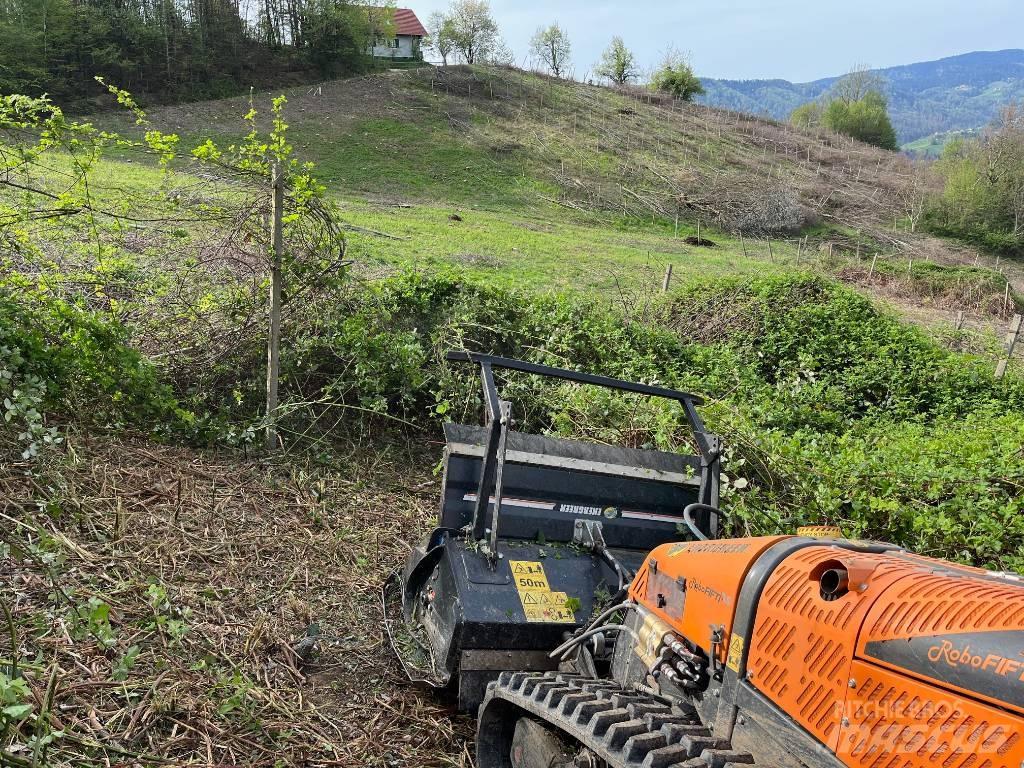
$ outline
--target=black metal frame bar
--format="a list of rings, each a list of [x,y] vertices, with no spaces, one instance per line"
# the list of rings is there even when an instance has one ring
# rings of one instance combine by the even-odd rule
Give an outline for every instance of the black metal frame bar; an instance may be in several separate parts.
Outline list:
[[[686,392],[537,364],[509,358],[463,351],[449,351],[446,357],[448,361],[473,363],[480,367],[488,433],[486,450],[484,455],[474,512],[473,533],[475,541],[484,540],[487,529],[487,511],[498,464],[504,462],[504,457],[499,455],[499,444],[503,433],[511,427],[501,419],[502,405],[494,379],[493,369],[498,368],[672,400],[679,402],[693,431],[700,455],[701,471],[699,503],[717,507],[719,500],[719,478],[721,439],[715,434],[708,432],[696,409],[704,400],[698,396]],[[718,520],[712,518],[710,535],[714,538],[717,534]]]

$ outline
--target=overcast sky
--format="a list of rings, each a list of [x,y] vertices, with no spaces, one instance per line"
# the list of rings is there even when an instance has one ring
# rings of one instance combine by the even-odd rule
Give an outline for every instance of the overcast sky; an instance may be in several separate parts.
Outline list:
[[[877,68],[935,59],[976,50],[993,50],[1024,47],[1024,0],[616,0],[491,0],[492,11],[519,64],[528,55],[529,41],[538,26],[557,21],[567,30],[573,44],[577,78],[591,68],[613,35],[620,34],[646,67],[654,63],[669,43],[690,54],[692,63],[700,76],[741,79],[775,77],[801,82],[843,73],[861,62]],[[448,0],[398,0],[398,5],[412,7],[425,25],[431,11],[447,8]]]

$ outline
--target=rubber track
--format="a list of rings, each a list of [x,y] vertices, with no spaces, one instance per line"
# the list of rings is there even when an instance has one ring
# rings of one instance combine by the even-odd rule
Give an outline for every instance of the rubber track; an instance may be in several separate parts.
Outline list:
[[[614,681],[585,678],[574,674],[551,672],[543,673],[503,672],[498,680],[489,684],[483,707],[495,699],[504,700],[529,713],[584,745],[614,768],[749,768],[755,762],[751,754],[732,752],[728,743],[714,737],[711,731],[701,724],[694,713],[671,707],[646,694],[624,690]]]

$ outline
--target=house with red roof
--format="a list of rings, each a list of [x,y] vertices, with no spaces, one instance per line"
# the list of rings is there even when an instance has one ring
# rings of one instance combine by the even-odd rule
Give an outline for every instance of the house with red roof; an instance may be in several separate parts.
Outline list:
[[[374,40],[370,51],[371,55],[377,58],[412,60],[422,59],[422,41],[427,35],[427,31],[412,10],[407,8],[369,8],[371,22],[374,26]]]

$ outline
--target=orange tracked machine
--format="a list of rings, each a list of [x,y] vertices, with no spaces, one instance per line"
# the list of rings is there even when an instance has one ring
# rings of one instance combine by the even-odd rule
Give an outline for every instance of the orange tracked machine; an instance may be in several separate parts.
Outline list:
[[[499,358],[464,354],[451,357],[480,364],[490,416],[486,429],[449,428],[440,526],[410,557],[401,585],[406,626],[429,652],[435,684],[452,687],[462,709],[478,711],[477,768],[729,768],[758,765],[786,768],[1024,768],[1024,586],[1016,574],[992,573],[922,557],[890,544],[842,539],[837,530],[809,529],[796,536],[716,539],[721,514],[717,508],[720,440],[703,429],[693,395]],[[496,396],[492,367],[677,400],[694,428],[699,455],[689,456],[601,447],[510,432],[511,406]]]
[[[709,768],[746,764],[799,767],[844,766],[851,768],[1021,768],[1024,764],[1024,589],[1013,575],[993,574],[924,558],[887,545],[803,536],[672,543],[653,549],[630,586],[629,597],[609,619],[569,640],[579,642],[560,672],[505,674],[490,688],[479,722],[479,765],[524,768],[565,765]],[[601,635],[615,635],[604,675],[598,657],[609,641]]]

